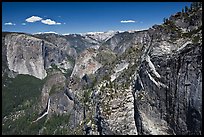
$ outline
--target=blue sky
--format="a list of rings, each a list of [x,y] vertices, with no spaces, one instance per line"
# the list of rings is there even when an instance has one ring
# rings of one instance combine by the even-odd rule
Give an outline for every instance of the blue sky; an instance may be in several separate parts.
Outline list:
[[[164,17],[168,18],[170,15],[174,14],[179,11],[186,6],[190,6],[191,2],[2,2],[2,27],[3,31],[13,31],[31,33],[44,32],[48,32],[50,31],[60,33],[58,34],[73,33],[98,32],[112,30],[118,30],[122,31],[129,30],[136,30],[145,29],[150,27],[155,24],[161,24]]]

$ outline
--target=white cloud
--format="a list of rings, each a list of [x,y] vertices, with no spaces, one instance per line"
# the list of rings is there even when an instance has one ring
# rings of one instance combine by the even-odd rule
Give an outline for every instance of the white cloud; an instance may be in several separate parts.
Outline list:
[[[10,22],[8,22],[3,25],[14,25],[15,26],[17,24]]]
[[[133,20],[123,20],[119,22],[123,23],[135,23],[135,21]]]
[[[42,23],[49,25],[61,25],[61,23],[57,22],[54,21],[50,19],[45,19],[47,20],[41,20]]]
[[[61,23],[59,22],[55,22],[54,20],[48,19],[44,19],[40,17],[36,16],[32,16],[28,18],[27,17],[26,22],[32,22],[41,21],[41,23],[49,25],[61,25]],[[23,24],[21,25],[27,25],[25,24],[21,23]],[[44,17],[46,17],[45,15]],[[61,17],[61,16],[60,15],[60,17]]]
[[[22,23],[22,25],[26,25],[26,23]]]
[[[34,22],[42,20],[42,18],[37,16],[33,16],[28,18],[24,21],[29,22]]]

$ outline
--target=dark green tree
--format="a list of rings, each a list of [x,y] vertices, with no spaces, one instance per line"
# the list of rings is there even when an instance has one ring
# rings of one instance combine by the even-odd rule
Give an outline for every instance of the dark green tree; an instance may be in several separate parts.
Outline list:
[[[189,11],[193,11],[193,4],[191,4],[190,7]]]
[[[187,13],[189,9],[188,6],[185,6],[185,13]]]
[[[163,22],[165,23],[166,22],[166,18],[163,18]]]
[[[198,2],[199,4],[199,8],[202,7],[202,2]]]
[[[184,8],[182,8],[182,13],[184,13]]]

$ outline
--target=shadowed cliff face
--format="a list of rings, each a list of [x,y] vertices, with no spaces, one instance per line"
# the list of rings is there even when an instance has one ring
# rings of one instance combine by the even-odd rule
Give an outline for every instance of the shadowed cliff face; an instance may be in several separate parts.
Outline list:
[[[184,33],[180,38],[176,38],[175,41],[168,42],[168,35],[166,31],[166,27],[155,26],[155,29],[149,30],[152,37],[152,41],[149,46],[146,47],[140,59],[141,61],[138,66],[136,73],[142,81],[138,82],[138,78],[133,82],[135,95],[135,116],[137,113],[136,123],[136,127],[142,129],[139,134],[166,134],[189,135],[201,135],[202,119],[202,49],[202,31],[198,28],[202,27],[202,23],[200,14],[200,10],[198,10],[196,16],[197,20],[195,22],[195,16],[191,13],[189,13],[189,18],[193,23],[187,25],[190,32],[187,33],[189,37],[184,37]],[[170,17],[174,23],[180,27],[179,21],[183,19],[178,17],[179,22],[174,15]],[[163,32],[160,40],[157,36],[162,34],[159,32]],[[137,124],[140,117],[141,125]],[[180,33],[178,30],[175,34]],[[166,38],[161,38],[166,35]],[[198,40],[195,40],[196,36]],[[173,36],[170,39],[171,40]]]
[[[171,16],[170,24],[166,26],[155,26],[149,30],[149,33],[152,38],[152,42],[149,43],[149,46],[146,46],[137,69],[136,73],[139,77],[135,80],[133,89],[135,102],[135,115],[138,115],[135,120],[137,129],[141,129],[139,134],[163,134],[192,135],[201,134],[202,118],[202,72],[202,31],[198,28],[202,27],[202,23],[200,13],[200,9],[196,15],[197,20],[193,23],[181,27],[179,21],[184,18]],[[190,29],[188,33],[177,31],[172,35],[166,29],[170,25],[174,24],[182,28],[186,28]],[[189,13],[189,17],[188,19],[194,22],[195,18],[192,13]],[[174,35],[178,35],[182,35],[173,40]],[[196,36],[198,40],[195,40]],[[141,124],[137,124],[140,122],[141,120]]]
[[[201,117],[202,111],[202,72],[202,62],[201,58],[202,54],[202,44],[189,44],[182,50],[177,53],[170,56],[163,56],[159,57],[155,56],[150,57],[151,62],[155,66],[156,72],[162,77],[157,77],[154,72],[150,69],[149,64],[144,61],[139,69],[138,74],[140,75],[142,83],[144,87],[143,91],[141,90],[135,93],[137,97],[142,95],[143,99],[135,98],[138,105],[139,112],[142,113],[142,121],[144,128],[143,134],[145,132],[152,134],[162,134],[162,132],[166,133],[175,134],[201,134],[201,125],[202,121]],[[152,129],[149,125],[150,121],[154,125]],[[136,83],[137,87],[141,84]],[[159,125],[155,126],[157,122]],[[195,126],[190,126],[193,124]]]

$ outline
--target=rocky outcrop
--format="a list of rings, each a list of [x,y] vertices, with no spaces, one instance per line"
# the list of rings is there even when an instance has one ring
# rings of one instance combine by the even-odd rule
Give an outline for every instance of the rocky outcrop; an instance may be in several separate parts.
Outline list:
[[[108,84],[108,82],[104,82],[106,83],[101,83],[97,88],[92,90],[91,92],[89,91],[91,94],[87,94],[85,90],[84,92],[85,96],[85,102],[81,102],[81,104],[85,107],[81,110],[83,110],[84,120],[84,124],[83,128],[84,130],[84,134],[95,135],[133,135],[137,134],[137,132],[134,119],[134,108],[133,99],[134,99],[131,93],[131,89],[125,89],[115,90],[114,88],[106,87],[104,86]]]
[[[137,31],[132,33],[131,31],[131,33],[127,31],[120,33],[116,33],[115,35],[105,42],[104,42],[100,48],[107,47],[119,55],[120,55],[125,52],[125,50],[134,45],[141,45],[146,44],[146,42],[148,38],[148,36],[147,31]]]
[[[169,19],[173,21],[174,23],[175,21],[175,25],[181,28],[182,28],[183,31],[187,32],[191,31],[195,29],[197,29],[199,28],[197,27],[202,25],[202,18],[200,18],[202,15],[202,7],[201,7],[197,9],[193,9],[191,10],[195,12],[189,12],[185,13],[179,12],[174,15],[172,15]],[[182,18],[182,16],[186,16],[186,18]],[[196,15],[193,13],[196,12]]]
[[[88,49],[87,49],[81,53],[79,57],[77,58],[76,63],[74,67],[73,71],[71,75],[71,77],[77,76],[78,77],[81,79],[85,74],[94,74],[96,70],[100,68],[102,65],[95,59],[98,52],[97,53],[96,49],[90,48]]]

